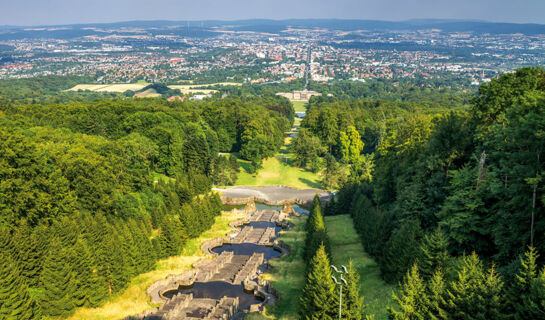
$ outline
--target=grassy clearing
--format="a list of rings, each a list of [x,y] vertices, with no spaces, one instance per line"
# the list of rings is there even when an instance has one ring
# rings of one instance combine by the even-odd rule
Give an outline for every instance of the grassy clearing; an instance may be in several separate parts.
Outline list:
[[[308,102],[304,101],[291,101],[293,105],[295,112],[306,112],[306,108],[308,104]]]
[[[332,243],[332,252],[333,264],[338,265],[347,265],[351,258],[361,277],[360,284],[361,289],[360,294],[365,297],[364,303],[367,305],[367,313],[374,314],[376,320],[388,319],[387,310],[387,306],[392,304],[392,292],[394,286],[386,284],[381,278],[379,268],[375,261],[365,253],[359,237],[354,228],[352,220],[349,215],[338,215],[340,216],[325,217],[325,222],[328,233]]]
[[[134,97],[141,98],[150,98],[161,97],[162,95],[156,92],[158,91],[154,90],[156,89],[150,88],[146,90],[145,91],[134,94]]]
[[[99,308],[83,308],[77,309],[74,315],[69,318],[69,320],[108,320],[123,319],[129,316],[138,314],[146,310],[157,306],[150,303],[146,290],[153,282],[163,279],[171,274],[181,273],[192,268],[193,263],[206,256],[206,255],[200,248],[203,242],[211,239],[225,236],[232,228],[229,226],[229,222],[242,218],[242,215],[236,215],[228,213],[216,218],[215,222],[211,229],[205,232],[198,238],[189,240],[184,249],[181,255],[158,261],[156,269],[147,273],[139,275],[132,280],[129,287],[120,294],[116,296]]]
[[[66,91],[71,91],[86,90],[98,92],[124,92],[128,90],[137,91],[142,89],[147,86],[147,83],[139,83],[135,84],[83,84],[77,85],[72,88]]]
[[[299,218],[291,218],[290,221],[295,227],[281,233],[281,239],[291,247],[291,253],[288,255],[279,259],[273,259],[270,263],[273,267],[272,271],[263,275],[264,279],[268,280],[280,291],[281,295],[280,299],[277,304],[266,308],[265,316],[276,319],[298,319],[298,303],[301,290],[304,284],[304,274],[305,264],[302,258],[302,254],[305,240],[305,232],[304,228],[306,217]],[[253,314],[251,319],[260,319],[265,317]]]
[[[290,186],[296,188],[320,188],[321,184],[319,176],[311,171],[293,166],[292,163],[291,155],[287,153],[283,154],[281,154],[263,161],[263,168],[259,170],[257,174],[253,174],[249,173],[249,161],[241,160],[239,158],[239,163],[241,167],[241,171],[238,178],[236,185],[253,186],[282,185]]]

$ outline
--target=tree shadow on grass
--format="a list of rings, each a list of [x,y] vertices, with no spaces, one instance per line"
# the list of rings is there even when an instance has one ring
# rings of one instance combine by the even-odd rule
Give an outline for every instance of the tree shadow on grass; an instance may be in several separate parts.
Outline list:
[[[319,182],[312,181],[308,179],[302,178],[298,178],[299,181],[303,183],[312,188],[320,189],[321,187],[321,183]]]
[[[244,171],[244,172],[253,176],[257,175],[255,174],[257,173],[251,173],[250,168],[251,164],[249,162],[245,162],[239,161],[240,168],[241,167]]]

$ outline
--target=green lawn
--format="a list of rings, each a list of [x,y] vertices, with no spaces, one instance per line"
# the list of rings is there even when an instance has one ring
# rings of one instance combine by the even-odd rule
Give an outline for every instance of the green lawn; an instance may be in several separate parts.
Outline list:
[[[306,107],[308,103],[309,102],[303,101],[291,101],[293,105],[295,112],[304,112],[306,111]]]
[[[280,299],[277,304],[270,306],[266,308],[265,317],[277,319],[298,319],[298,307],[299,295],[304,283],[304,275],[305,265],[302,256],[306,233],[304,229],[306,217],[290,218],[290,221],[295,227],[281,233],[280,239],[290,246],[291,250],[290,254],[279,259],[273,259],[269,262],[273,267],[272,271],[263,275],[264,279],[269,280],[280,293]],[[248,319],[254,319],[265,318],[256,314]]]
[[[349,215],[341,215],[337,216],[325,217],[325,222],[328,233],[332,243],[332,252],[333,264],[338,265],[347,265],[351,258],[361,277],[360,284],[361,289],[360,293],[365,297],[364,303],[367,305],[367,314],[375,314],[375,319],[378,320],[388,319],[387,312],[387,306],[393,304],[392,293],[394,286],[386,284],[381,278],[379,268],[375,261],[365,253],[359,237],[354,228],[352,220]]]
[[[296,188],[320,188],[321,185],[319,176],[311,171],[293,166],[291,156],[289,153],[281,154],[271,158],[263,160],[263,168],[258,170],[257,174],[252,174],[248,172],[249,162],[244,160],[238,160],[241,167],[241,171],[235,185],[253,186],[284,185]]]

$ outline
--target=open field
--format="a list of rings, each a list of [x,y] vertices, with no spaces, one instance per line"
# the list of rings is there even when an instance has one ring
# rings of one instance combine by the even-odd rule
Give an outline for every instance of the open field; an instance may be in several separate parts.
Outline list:
[[[148,309],[157,307],[151,303],[146,291],[149,286],[156,281],[164,278],[171,274],[181,273],[192,268],[193,263],[206,256],[200,248],[203,242],[215,238],[222,237],[232,229],[229,225],[229,222],[242,218],[242,215],[236,215],[227,213],[217,218],[211,229],[205,232],[198,238],[189,240],[184,249],[181,255],[158,261],[156,269],[147,273],[135,277],[130,283],[127,289],[107,302],[102,307],[96,308],[79,308],[68,320],[108,320],[123,319],[129,316],[138,314]]]
[[[161,94],[157,93],[156,89],[150,88],[142,92],[139,92],[134,95],[134,97],[143,98],[148,98],[161,97]]]
[[[306,221],[306,217],[290,218],[290,221],[295,227],[281,233],[280,239],[290,246],[291,250],[290,254],[279,259],[274,259],[269,262],[273,268],[271,272],[263,275],[263,278],[270,281],[276,289],[280,291],[281,295],[277,304],[266,308],[265,316],[277,319],[298,319],[298,308],[299,296],[304,283],[304,278],[305,264],[302,257],[306,234],[304,227]],[[258,318],[258,315],[253,315],[253,318]]]
[[[171,89],[178,89],[183,94],[192,94],[201,93],[206,94],[219,92],[217,90],[203,89],[192,89],[189,87],[193,87],[195,86],[177,85],[171,85],[167,87]]]
[[[239,163],[242,169],[235,185],[256,186],[279,185],[284,185],[296,188],[320,188],[321,185],[319,176],[313,172],[291,165],[292,160],[283,156],[285,155],[276,155],[278,156],[263,160],[263,168],[259,170],[257,174],[249,174],[248,169],[250,164],[249,161],[241,160],[239,158]]]
[[[121,93],[129,90],[136,91],[141,90],[150,84],[142,80],[135,84],[79,84],[66,91],[70,91],[87,90],[97,92],[119,92]],[[222,83],[203,84],[195,85],[191,84],[185,85],[171,85],[167,87],[174,89],[179,89],[183,94],[204,93],[204,94],[213,93],[217,92],[217,90],[201,89],[195,89],[195,88],[211,86],[241,86],[241,83],[227,82],[220,82]],[[144,97],[154,97],[153,93],[149,93]]]
[[[87,90],[97,92],[124,92],[129,90],[136,91],[140,90],[147,86],[147,83],[139,83],[135,84],[81,84],[77,85],[72,88],[66,91],[70,91]]]
[[[295,112],[306,112],[306,105],[309,103],[305,101],[291,101],[293,105]]]
[[[375,261],[366,254],[357,233],[354,228],[352,219],[349,215],[325,216],[325,224],[331,241],[333,265],[347,265],[351,258],[360,275],[360,294],[365,297],[364,302],[367,305],[367,314],[375,314],[375,320],[384,320],[388,319],[387,310],[387,306],[393,303],[392,295],[393,285],[386,284],[381,278],[379,268]]]

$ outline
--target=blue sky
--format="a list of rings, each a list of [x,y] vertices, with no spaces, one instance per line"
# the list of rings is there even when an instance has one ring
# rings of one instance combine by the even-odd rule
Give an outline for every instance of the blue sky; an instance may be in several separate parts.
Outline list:
[[[126,21],[131,20],[191,20],[210,19],[227,20],[261,18],[277,19],[296,18],[335,18],[389,20],[401,20],[421,18],[476,19],[494,21],[528,23],[545,23],[545,0],[365,0],[187,0],[0,0],[0,25],[42,25]]]

